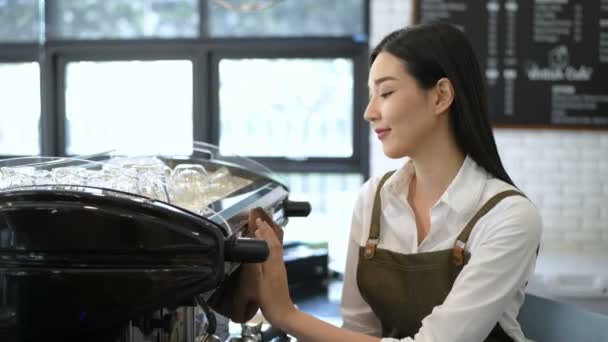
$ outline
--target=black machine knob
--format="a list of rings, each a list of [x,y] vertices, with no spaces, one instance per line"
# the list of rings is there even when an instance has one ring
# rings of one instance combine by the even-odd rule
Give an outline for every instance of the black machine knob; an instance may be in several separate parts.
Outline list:
[[[265,261],[269,255],[269,249],[268,244],[264,240],[249,238],[230,238],[225,243],[225,261],[244,263],[256,263]]]
[[[311,206],[309,202],[302,202],[286,200],[283,202],[284,214],[287,217],[306,217],[310,214],[311,210]]]

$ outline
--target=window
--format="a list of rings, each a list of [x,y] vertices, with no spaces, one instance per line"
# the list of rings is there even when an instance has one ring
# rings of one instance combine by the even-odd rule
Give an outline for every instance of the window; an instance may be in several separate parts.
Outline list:
[[[348,245],[353,206],[364,177],[360,174],[302,173],[280,174],[290,189],[290,198],[294,200],[305,200],[311,203],[312,213],[306,218],[292,218],[284,231],[284,241],[306,241],[312,243],[318,243],[329,242],[330,269],[343,273],[346,260],[346,253]]]
[[[250,156],[299,158],[316,157],[352,157],[353,119],[353,61],[344,58],[326,59],[296,59],[224,59],[220,61],[219,69],[220,81],[219,96],[220,102],[220,151],[233,151]]]
[[[250,0],[218,0],[209,2],[210,35],[220,37],[267,36],[318,36],[329,37],[351,36],[360,37],[365,35],[365,0],[341,0],[337,1],[317,0],[304,0],[290,1],[280,0],[258,1],[260,11],[243,14],[235,11],[240,8],[245,11],[255,8]]]
[[[70,62],[66,68],[66,121],[67,153],[71,155],[88,154],[112,149],[123,154],[143,154],[186,155],[191,152],[193,142],[192,133],[192,62],[179,61],[123,61],[101,62]]]
[[[39,10],[39,0],[0,0],[0,42],[26,42],[37,41],[39,37],[39,25],[40,19]]]
[[[40,103],[39,68],[38,63],[31,62],[29,63],[0,63],[0,94],[2,94],[2,101],[0,101],[0,155],[34,155],[39,153],[39,133]]]
[[[50,33],[54,39],[118,39],[141,38],[194,38],[198,36],[199,30],[199,21],[198,0],[115,0],[105,1],[83,0],[56,0],[55,22],[51,22]]]

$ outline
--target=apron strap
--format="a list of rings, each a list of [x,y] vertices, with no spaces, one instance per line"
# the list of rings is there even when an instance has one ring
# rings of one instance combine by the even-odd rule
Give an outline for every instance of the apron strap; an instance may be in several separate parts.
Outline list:
[[[373,204],[371,220],[369,234],[364,253],[364,258],[370,259],[374,256],[377,245],[379,241],[380,228],[381,206],[381,201],[380,190],[384,184],[392,174],[394,174],[395,170],[385,173],[381,178],[376,190]]]
[[[465,248],[472,230],[478,221],[501,201],[505,198],[512,196],[526,196],[516,190],[506,190],[495,195],[486,202],[469,221],[456,240],[452,251],[453,257],[453,261],[456,266],[462,266],[464,262],[464,254]]]

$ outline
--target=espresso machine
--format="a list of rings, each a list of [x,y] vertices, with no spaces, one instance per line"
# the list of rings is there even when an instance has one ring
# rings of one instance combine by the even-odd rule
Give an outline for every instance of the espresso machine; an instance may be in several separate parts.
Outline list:
[[[260,207],[278,224],[285,226],[291,216],[308,216],[311,206],[306,202],[290,202],[288,188],[268,169],[247,158],[220,155],[217,147],[196,142],[192,156],[172,156],[120,157],[109,153],[71,158],[53,157],[12,158],[0,162],[0,341],[14,342],[53,341],[126,342],[196,342],[221,340],[214,335],[218,322],[207,301],[222,284],[241,264],[260,262],[266,259],[269,251],[265,241],[244,237],[250,209]],[[283,334],[264,329],[259,325],[245,325],[241,337],[231,337],[232,341],[269,340]]]

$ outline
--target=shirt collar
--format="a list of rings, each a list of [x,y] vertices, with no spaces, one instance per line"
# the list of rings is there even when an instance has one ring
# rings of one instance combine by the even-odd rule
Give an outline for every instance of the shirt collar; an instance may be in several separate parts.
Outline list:
[[[467,156],[458,173],[439,200],[447,205],[452,209],[462,215],[467,215],[478,208],[481,195],[488,177],[488,173],[471,158]]]
[[[407,194],[409,188],[409,184],[415,172],[413,162],[412,164],[411,159],[407,159],[403,166],[396,170],[394,174],[389,177],[382,189],[386,189],[396,195],[402,195],[403,193]]]
[[[489,177],[488,173],[471,158],[467,155],[462,165],[457,174],[438,201],[445,204],[450,208],[459,214],[466,216],[478,207],[482,192],[486,181]],[[405,164],[394,173],[386,182],[384,188],[400,197],[409,190],[409,184],[415,172],[413,163],[409,159]]]

